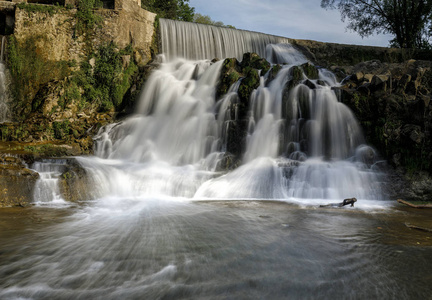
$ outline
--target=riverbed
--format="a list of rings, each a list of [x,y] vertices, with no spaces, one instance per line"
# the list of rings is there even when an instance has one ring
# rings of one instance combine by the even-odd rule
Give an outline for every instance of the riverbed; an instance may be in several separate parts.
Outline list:
[[[430,299],[432,276],[432,234],[406,227],[405,223],[431,228],[432,211],[411,209],[394,203],[382,209],[361,209],[356,207],[332,208],[319,208],[313,205],[304,206],[278,201],[192,201],[177,199],[131,199],[105,198],[97,201],[74,204],[41,205],[28,208],[12,208],[0,210],[0,299],[308,299]]]

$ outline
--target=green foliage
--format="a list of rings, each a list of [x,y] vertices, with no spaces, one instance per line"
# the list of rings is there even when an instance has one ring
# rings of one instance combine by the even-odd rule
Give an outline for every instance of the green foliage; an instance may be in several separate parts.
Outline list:
[[[183,21],[192,22],[194,17],[194,12],[195,8],[194,7],[190,7],[188,3],[186,3],[190,0],[178,0],[177,5],[177,19]]]
[[[99,0],[77,0],[77,14],[76,12],[77,23],[76,28],[77,32],[81,33],[87,30],[92,30],[98,24],[102,22],[102,18],[94,13],[94,9],[102,7],[102,2]]]
[[[129,88],[133,77],[139,69],[131,58],[129,63],[123,66],[122,57],[125,58],[132,53],[132,47],[128,45],[125,49],[118,51],[114,43],[110,43],[100,47],[97,52],[90,56],[89,59],[94,61],[94,67],[87,61],[81,64],[81,69],[75,76],[71,85],[68,90],[70,94],[67,93],[67,97],[81,101],[81,106],[85,106],[85,103],[91,104],[101,111],[109,111],[115,108],[119,108],[122,103],[124,95]],[[83,93],[82,95],[77,87],[82,87]]]
[[[44,36],[34,36],[26,40],[21,44],[18,43],[13,35],[9,36],[7,45],[8,49],[8,65],[12,78],[13,85],[12,92],[15,100],[14,107],[18,120],[23,119],[31,111],[31,107],[27,107],[38,90],[40,86],[45,84],[50,81],[66,77],[70,74],[68,63],[64,61],[55,61],[49,60],[42,56],[40,51],[37,46],[37,41],[43,40]]]
[[[47,13],[51,16],[57,13],[63,7],[61,7],[57,5],[40,5],[34,4],[20,3],[16,5],[18,8],[26,11],[29,13],[36,13],[34,12],[43,13]]]
[[[193,22],[196,23],[210,25],[218,26],[222,27],[226,27],[230,28],[235,29],[235,27],[230,25],[226,25],[222,22],[220,21],[216,21],[212,20],[210,16],[206,15],[203,15],[199,13],[195,13],[193,18]]]
[[[36,154],[45,156],[50,157],[59,157],[63,156],[68,155],[67,150],[63,147],[51,144],[44,144],[42,145],[37,145],[31,146],[33,145],[28,145],[24,146],[24,151],[30,152]]]
[[[391,1],[387,0],[322,0],[320,5],[324,8],[339,9],[343,20],[348,20],[348,29],[355,31],[362,37],[370,36],[375,33],[391,33],[395,38],[390,42],[391,46],[403,48],[429,48],[431,40],[429,36],[432,17],[432,0],[395,0]]]
[[[194,8],[189,5],[189,0],[143,0],[141,6],[147,10],[157,13],[159,17],[164,18],[185,21],[192,22],[194,15]]]
[[[52,127],[53,125],[54,137],[54,138],[59,139],[64,139],[69,135],[70,131],[70,125],[69,120],[64,120],[66,121],[58,122],[53,122]]]

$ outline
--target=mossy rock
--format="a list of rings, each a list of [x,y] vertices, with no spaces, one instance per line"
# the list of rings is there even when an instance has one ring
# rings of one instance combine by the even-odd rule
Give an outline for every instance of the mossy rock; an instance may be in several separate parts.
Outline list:
[[[261,70],[261,74],[263,75],[267,73],[270,69],[271,68],[271,64],[266,60],[255,53],[245,53],[242,60],[241,64],[242,70],[245,74],[248,68],[253,68],[259,70]]]
[[[240,66],[236,58],[228,58],[224,60],[221,71],[220,79],[218,85],[216,89],[216,96],[218,100],[220,98],[227,93],[232,84],[233,84],[238,81],[241,77],[240,68]]]
[[[260,83],[260,77],[257,70],[253,69],[250,69],[245,75],[239,87],[238,94],[241,102],[247,105],[248,107],[250,96],[253,90],[258,88]]]
[[[228,171],[233,170],[241,165],[241,160],[236,156],[230,153],[225,153],[223,158],[218,162],[216,169],[218,172],[223,171]]]
[[[286,83],[285,90],[284,94],[285,93],[289,92],[289,91],[300,83],[303,79],[303,72],[300,66],[294,66],[289,70],[289,74],[290,80]]]
[[[36,182],[39,178],[39,174],[24,167],[22,163],[18,163],[14,161],[8,162],[5,159],[0,166],[0,207],[20,206],[23,207],[32,202],[33,198],[33,193]]]
[[[318,79],[319,77],[319,72],[318,70],[315,66],[308,62],[309,63],[302,64],[301,67],[305,75],[310,79]]]
[[[268,78],[266,84],[267,85],[269,85],[277,76],[279,72],[282,68],[283,67],[279,64],[275,64],[277,65],[272,66],[269,72]]]
[[[246,146],[246,141],[248,124],[248,120],[236,120],[234,121],[230,121],[227,125],[227,131],[228,135],[227,140],[227,152],[231,153],[238,159],[244,151]]]
[[[86,200],[90,200],[98,197],[92,177],[88,173],[79,163],[74,160],[70,160],[65,170],[61,175],[59,181],[60,192],[63,198],[68,201],[74,202]]]

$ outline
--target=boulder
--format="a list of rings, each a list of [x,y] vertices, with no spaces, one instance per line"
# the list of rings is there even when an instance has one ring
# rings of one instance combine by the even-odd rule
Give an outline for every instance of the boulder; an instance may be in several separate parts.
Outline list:
[[[75,159],[69,159],[64,171],[61,175],[59,181],[60,194],[64,200],[68,201],[75,202],[94,199],[98,197],[97,189],[95,189],[95,185],[91,176],[86,169],[81,166]]]
[[[0,207],[20,206],[23,207],[27,206],[32,202],[34,189],[36,182],[39,178],[39,174],[25,167],[24,163],[20,158],[9,155],[2,154],[0,157]]]

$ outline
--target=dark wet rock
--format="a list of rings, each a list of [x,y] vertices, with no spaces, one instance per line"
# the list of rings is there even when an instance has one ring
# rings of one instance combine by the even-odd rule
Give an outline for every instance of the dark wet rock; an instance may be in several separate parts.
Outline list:
[[[399,184],[390,184],[389,194],[398,194],[397,197],[409,200],[426,200],[431,194],[430,181],[432,177],[432,108],[430,104],[432,85],[432,62],[411,60],[401,64],[387,64],[376,61],[363,63],[354,67],[355,72],[341,89],[341,100],[350,107],[361,124],[368,142],[376,147],[379,153],[389,162],[390,174],[399,174],[390,176],[391,180]],[[355,84],[361,84],[357,88]]]
[[[245,75],[240,84],[238,92],[239,97],[242,102],[248,105],[249,103],[250,96],[253,90],[257,89],[259,87],[260,81],[260,77],[257,70],[255,69],[250,69]]]
[[[94,184],[93,179],[86,169],[73,159],[69,159],[64,171],[61,175],[59,181],[60,193],[63,199],[67,201],[75,202],[94,199],[99,196],[96,189]]]
[[[241,65],[242,69],[247,72],[249,68],[253,68],[259,70],[261,70],[261,75],[263,75],[267,73],[271,66],[269,62],[265,59],[260,57],[258,54],[254,53],[245,53],[242,60]]]
[[[246,144],[246,140],[248,124],[248,120],[239,120],[235,121],[230,121],[226,124],[227,128],[227,152],[228,152],[234,155],[238,158],[244,153],[245,148]]]
[[[221,160],[219,161],[217,166],[216,167],[216,171],[221,172],[219,171],[224,171],[222,172],[233,170],[241,165],[241,161],[238,157],[237,155],[234,155],[228,152],[226,152]]]
[[[218,99],[227,93],[230,87],[244,75],[241,72],[241,67],[237,59],[233,58],[229,58],[224,60],[221,71],[220,79],[218,85],[216,89],[216,98]]]
[[[302,64],[301,67],[305,75],[310,79],[318,79],[319,75],[319,72],[317,68],[312,64],[308,62],[309,63]]]
[[[267,86],[275,79],[278,73],[282,68],[283,67],[279,64],[275,64],[277,65],[272,66],[270,70],[269,69],[268,77],[266,83]]]
[[[0,207],[20,206],[24,207],[28,205],[32,202],[35,184],[39,177],[39,174],[27,168],[21,158],[12,156],[11,155],[1,154],[0,157]]]
[[[313,82],[308,79],[306,80],[302,83],[311,89],[315,89],[316,87],[316,86]]]

